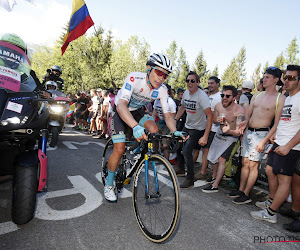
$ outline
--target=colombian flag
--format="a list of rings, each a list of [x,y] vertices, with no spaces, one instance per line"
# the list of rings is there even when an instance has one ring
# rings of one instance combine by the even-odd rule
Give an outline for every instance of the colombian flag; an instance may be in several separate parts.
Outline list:
[[[72,12],[67,33],[63,40],[64,40],[64,44],[61,48],[62,52],[62,56],[63,55],[69,44],[72,41],[83,35],[94,23],[89,14],[89,12],[85,3],[83,0],[73,0]]]

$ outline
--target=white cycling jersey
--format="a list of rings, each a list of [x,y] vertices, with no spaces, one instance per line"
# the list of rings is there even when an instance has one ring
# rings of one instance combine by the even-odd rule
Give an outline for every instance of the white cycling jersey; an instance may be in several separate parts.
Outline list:
[[[162,110],[161,104],[160,100],[155,100],[155,101],[153,106],[156,111],[157,109],[158,116],[160,120],[165,120]],[[176,105],[174,101],[171,97],[168,97],[168,112],[172,113],[176,113]]]
[[[168,97],[168,92],[166,87],[163,83],[159,88],[154,89],[150,89],[147,84],[146,79],[146,73],[138,72],[133,72],[128,75],[122,87],[119,91],[115,99],[115,104],[117,107],[119,100],[123,99],[128,101],[128,107],[129,111],[133,111],[138,109],[151,102],[157,99],[160,99],[163,112],[168,114],[168,105],[167,101]]]

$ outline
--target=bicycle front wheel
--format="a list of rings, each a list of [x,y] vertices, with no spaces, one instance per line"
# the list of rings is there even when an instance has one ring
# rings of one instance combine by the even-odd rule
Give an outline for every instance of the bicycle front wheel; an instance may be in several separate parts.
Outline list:
[[[135,216],[139,226],[145,236],[150,240],[157,243],[163,242],[169,238],[178,226],[180,215],[180,197],[178,181],[175,172],[169,162],[162,156],[155,154],[148,159],[148,172],[146,169],[146,162],[144,158],[138,166],[134,179],[133,192],[133,204]]]

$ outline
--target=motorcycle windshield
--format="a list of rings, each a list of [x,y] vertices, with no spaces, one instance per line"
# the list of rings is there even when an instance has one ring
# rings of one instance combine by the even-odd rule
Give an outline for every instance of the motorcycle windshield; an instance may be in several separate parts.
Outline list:
[[[32,91],[36,88],[36,84],[30,75],[31,67],[31,63],[28,57],[23,50],[16,46],[6,42],[0,40],[0,88],[4,89],[8,92],[27,92]]]

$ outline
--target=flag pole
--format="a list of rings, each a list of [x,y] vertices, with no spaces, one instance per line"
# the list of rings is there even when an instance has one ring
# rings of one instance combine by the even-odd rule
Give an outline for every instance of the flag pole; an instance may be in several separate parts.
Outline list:
[[[101,41],[97,33],[97,31],[95,27],[95,25],[93,25],[95,33],[95,34],[97,37],[99,43],[101,47],[105,57],[107,57],[107,56],[104,49]],[[111,79],[112,84],[115,89],[117,88],[116,84],[114,83],[111,71],[111,68],[109,63],[107,60],[107,64],[108,66],[109,72]]]

